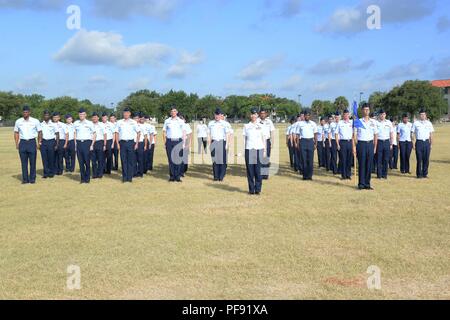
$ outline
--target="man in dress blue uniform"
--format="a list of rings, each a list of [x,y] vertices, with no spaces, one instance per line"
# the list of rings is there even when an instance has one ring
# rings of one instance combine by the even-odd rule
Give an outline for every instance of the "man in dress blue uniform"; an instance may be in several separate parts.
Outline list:
[[[106,134],[103,123],[99,121],[99,115],[96,111],[92,115],[92,123],[94,128],[95,134],[95,142],[93,148],[91,151],[92,175],[92,179],[102,179],[104,174],[104,167],[105,161],[104,156],[105,154],[107,141]]]
[[[316,123],[310,120],[310,114],[309,110],[304,112],[305,119],[298,124],[298,132],[302,157],[301,158],[303,162],[303,180],[313,180],[314,158],[314,152],[317,147],[317,127]]]
[[[427,115],[425,109],[421,109],[419,113],[419,120],[415,121],[411,129],[415,142],[413,145],[416,152],[417,166],[416,174],[418,179],[428,178],[429,162],[432,148],[434,128],[431,122],[427,119]]]
[[[138,147],[136,151],[136,161],[135,172],[134,177],[138,178],[142,178],[144,174],[145,162],[145,154],[148,148],[148,135],[145,123],[145,119],[142,113],[140,112],[135,114],[134,119],[137,123],[140,133],[139,141],[136,134],[136,140],[134,141],[138,143]]]
[[[49,111],[45,109],[44,114],[44,119],[41,125],[41,133],[39,137],[39,143],[41,154],[44,172],[43,178],[53,178],[55,174],[55,152],[59,143],[59,132],[55,124],[50,120],[51,116]]]
[[[399,151],[398,146],[397,131],[398,125],[397,121],[392,118],[389,120],[392,122],[394,130],[393,139],[393,146],[390,157],[389,167],[391,170],[395,170],[398,169],[398,161]]]
[[[163,126],[163,140],[166,147],[166,151],[168,159],[169,165],[169,182],[182,182],[181,178],[182,172],[182,166],[183,162],[182,155],[182,150],[184,149],[185,145],[186,134],[185,130],[184,123],[178,116],[178,110],[174,107],[172,107],[170,113],[170,118],[166,119]]]
[[[157,132],[155,126],[151,124],[150,119],[151,118],[147,115],[144,116],[145,121],[145,125],[144,125],[148,139],[148,146],[147,150],[144,155],[145,159],[144,164],[145,162],[144,174],[147,174],[148,171],[152,171],[153,169],[153,161],[156,142],[156,138]]]
[[[331,169],[331,147],[330,132],[331,128],[330,126],[332,122],[333,124],[334,119],[332,115],[328,115],[328,119],[326,124],[324,125],[325,145],[325,163],[326,171],[330,171]]]
[[[37,148],[36,139],[41,132],[41,126],[38,120],[31,117],[31,111],[29,106],[23,106],[23,117],[16,121],[14,129],[14,135],[16,147],[19,152],[22,170],[22,184],[34,184],[36,181],[36,166]],[[30,169],[28,171],[28,165]]]
[[[188,122],[188,118],[186,116],[179,114],[179,116],[184,123],[184,129],[186,133],[186,138],[185,145],[183,151],[183,158],[182,173],[181,175],[183,178],[188,170],[189,158],[192,141],[192,134],[193,132]]]
[[[338,124],[336,134],[336,138],[337,148],[339,152],[339,159],[341,171],[341,176],[342,180],[351,180],[351,173],[353,153],[353,122],[350,118],[350,114],[349,110],[345,110],[343,114],[343,119]]]
[[[79,119],[74,124],[74,137],[76,145],[76,149],[80,170],[81,184],[90,183],[91,174],[90,167],[91,156],[90,152],[94,150],[94,144],[96,140],[96,134],[93,123],[86,119],[87,115],[86,110],[82,108],[79,111]]]
[[[298,127],[301,121],[302,122],[305,118],[303,110],[300,114],[298,114],[296,123],[293,124],[292,131],[292,139],[294,144],[296,160],[297,168],[296,166],[295,171],[299,172],[301,176],[303,173],[303,163],[301,149],[301,142],[299,138],[299,129]]]
[[[377,157],[377,179],[387,179],[388,173],[389,164],[390,156],[393,146],[394,128],[392,122],[386,118],[386,112],[383,110],[379,110],[379,121],[377,121],[378,128],[378,132]]]
[[[402,122],[398,124],[397,131],[399,144],[400,154],[400,170],[402,174],[411,174],[410,169],[410,158],[413,147],[412,140],[412,124],[413,123],[409,122],[409,118],[407,114],[403,114],[402,118]]]
[[[263,180],[269,179],[270,163],[271,151],[274,146],[274,136],[275,128],[272,120],[268,118],[268,113],[266,109],[262,109],[259,114],[259,121],[263,126],[264,134],[266,138],[266,156],[263,160],[262,167],[262,174]]]
[[[208,125],[208,142],[213,164],[213,177],[214,181],[222,182],[226,174],[227,144],[230,140],[230,129],[222,118],[223,113],[221,109],[217,108],[215,111],[215,120],[211,121]]]
[[[55,162],[54,166],[55,170],[55,174],[59,176],[63,174],[64,170],[64,162],[63,162],[65,150],[64,148],[66,144],[65,124],[60,121],[61,120],[61,116],[59,112],[54,112],[52,116],[52,120],[55,125],[56,125],[58,133],[59,133],[59,140],[57,144],[54,158]]]
[[[244,126],[243,133],[244,139],[246,168],[249,190],[249,195],[260,195],[262,188],[262,184],[263,180],[262,175],[262,158],[265,156],[267,143],[267,137],[264,131],[263,124],[258,121],[258,111],[255,107],[251,112],[250,122]]]
[[[65,131],[66,143],[64,147],[65,151],[64,158],[65,158],[66,172],[73,173],[75,170],[76,153],[74,133],[75,131],[72,115],[68,114],[65,116],[66,120]]]
[[[292,127],[295,122],[295,118],[293,117],[292,116],[290,120],[290,124],[287,128],[286,133],[286,144],[288,148],[289,153],[290,167],[293,168],[294,168],[294,149],[291,138],[292,131]]]
[[[359,176],[358,189],[363,190],[374,190],[371,186],[371,178],[374,154],[377,147],[377,133],[378,128],[376,120],[370,119],[370,105],[366,103],[362,107],[362,111],[363,117],[360,119],[361,125],[354,130],[353,145],[353,150],[354,154],[357,154],[358,162],[358,174]]]
[[[136,163],[136,150],[138,149],[139,143],[135,141],[139,141],[141,133],[137,123],[135,120],[131,119],[131,111],[127,106],[123,111],[123,119],[117,122],[116,133],[116,140],[119,141],[119,151],[121,159],[122,165],[122,181],[125,183],[131,183],[133,179],[135,173]]]
[[[119,163],[119,141],[116,140],[116,136],[114,133],[114,146],[112,149],[112,170],[114,171],[118,171]],[[114,131],[115,133],[117,129],[117,120],[115,114],[111,114],[110,117],[110,123]]]
[[[324,132],[325,118],[321,116],[320,120],[320,124],[317,129],[318,130],[317,135],[317,146],[318,162],[319,168],[325,168],[325,137]]]
[[[334,120],[330,125],[330,137],[329,135],[330,143],[330,150],[331,154],[330,163],[330,169],[335,175],[339,173],[338,160],[338,151],[336,139],[336,135],[339,121],[340,121],[340,113],[336,111],[335,115]]]
[[[115,125],[108,121],[108,117],[107,113],[103,113],[102,116],[102,123],[104,130],[105,135],[106,133],[106,149],[104,153],[104,173],[108,175],[110,175],[111,174],[113,165],[112,158],[113,151],[115,147]]]

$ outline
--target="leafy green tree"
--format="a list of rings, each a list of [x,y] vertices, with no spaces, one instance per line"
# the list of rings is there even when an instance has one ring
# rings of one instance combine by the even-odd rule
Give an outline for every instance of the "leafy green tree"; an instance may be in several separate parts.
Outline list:
[[[340,96],[336,98],[334,102],[334,111],[338,111],[341,113],[343,113],[344,110],[349,108],[349,102],[346,97],[342,96]]]

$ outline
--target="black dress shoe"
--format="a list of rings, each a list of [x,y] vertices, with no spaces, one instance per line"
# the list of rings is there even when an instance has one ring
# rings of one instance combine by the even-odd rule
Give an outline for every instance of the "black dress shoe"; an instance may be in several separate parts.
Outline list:
[[[369,190],[373,190],[375,189],[370,186],[369,186],[364,189]]]
[[[171,182],[175,182],[175,179],[172,179],[172,178],[167,181]]]

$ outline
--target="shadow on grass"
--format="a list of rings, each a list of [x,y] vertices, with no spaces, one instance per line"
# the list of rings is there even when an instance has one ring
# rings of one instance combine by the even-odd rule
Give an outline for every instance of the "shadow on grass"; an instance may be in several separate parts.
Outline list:
[[[221,183],[207,183],[206,185],[209,187],[217,189],[223,191],[225,191],[233,193],[240,193],[247,194],[248,192],[236,187],[234,187]]]

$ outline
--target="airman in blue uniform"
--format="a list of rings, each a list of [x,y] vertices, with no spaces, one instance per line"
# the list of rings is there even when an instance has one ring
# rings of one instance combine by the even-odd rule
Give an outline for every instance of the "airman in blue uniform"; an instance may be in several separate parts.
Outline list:
[[[107,135],[105,131],[104,124],[99,121],[99,115],[96,111],[92,115],[92,123],[94,128],[95,134],[95,142],[93,148],[90,153],[91,157],[92,169],[92,179],[102,179],[104,174],[104,168],[105,160],[104,158],[106,149],[107,141]]]
[[[119,163],[119,140],[118,142],[115,135],[114,140],[114,146],[112,149],[112,171],[118,171]],[[115,133],[117,129],[117,120],[115,114],[112,113],[110,116],[109,121],[114,131]]]
[[[113,164],[113,151],[115,148],[116,143],[115,142],[115,125],[108,121],[108,114],[103,112],[102,117],[102,123],[104,130],[105,135],[106,133],[106,149],[104,153],[104,173],[108,175],[112,174]]]
[[[61,116],[59,112],[54,112],[52,116],[52,120],[55,125],[56,125],[58,133],[59,133],[59,140],[56,147],[54,159],[55,163],[54,166],[55,170],[55,174],[59,176],[63,174],[64,170],[64,160],[63,162],[64,157],[66,142],[65,126],[66,126],[63,122],[59,121],[61,120]]]
[[[403,114],[402,118],[402,122],[398,124],[397,131],[399,144],[400,154],[400,172],[403,174],[411,174],[410,169],[410,158],[413,147],[412,140],[412,124],[409,120],[408,114]]]
[[[325,128],[324,128],[326,121],[324,117],[320,117],[320,123],[317,128],[317,146],[318,162],[319,168],[326,168],[326,164],[325,159],[326,156],[325,151]]]
[[[217,108],[215,111],[215,120],[211,121],[208,125],[208,139],[209,147],[211,154],[213,165],[213,177],[214,181],[223,181],[226,174],[227,164],[227,145],[230,141],[230,129],[222,118],[223,113],[221,109]]]
[[[186,134],[185,130],[184,123],[178,116],[178,110],[174,107],[172,107],[170,113],[170,118],[166,119],[163,126],[163,138],[166,149],[169,165],[169,182],[182,182],[181,178],[182,172],[182,166],[183,162],[182,155],[182,151],[184,148],[184,143],[186,138]]]
[[[19,152],[22,170],[22,184],[34,184],[36,181],[36,166],[37,148],[36,139],[41,133],[41,126],[38,120],[31,117],[31,111],[29,106],[23,106],[23,117],[17,120],[14,127],[14,133],[16,148]]]
[[[295,122],[295,118],[293,116],[290,120],[290,125],[287,127],[286,132],[286,144],[288,148],[289,153],[290,167],[293,168],[294,168],[294,148],[291,137],[292,131],[292,127]]]
[[[429,162],[432,148],[434,128],[431,122],[427,119],[427,115],[425,109],[421,109],[419,113],[419,120],[415,121],[411,129],[414,138],[415,144],[413,143],[414,148],[416,152],[417,165],[416,174],[418,179],[428,178]]]
[[[309,119],[311,115],[309,111],[304,111],[304,121],[299,122],[297,129],[298,133],[303,164],[303,180],[313,180],[314,158],[314,152],[317,147],[317,124]]]
[[[75,171],[76,152],[75,143],[75,138],[74,134],[75,130],[72,115],[68,114],[65,116],[66,120],[65,131],[66,143],[64,147],[65,151],[64,158],[65,158],[66,172],[71,173]]]
[[[351,173],[353,153],[353,122],[350,118],[350,114],[349,110],[345,110],[343,114],[343,120],[339,121],[336,132],[336,138],[337,148],[339,153],[339,157],[341,176],[342,180],[351,180]]]
[[[57,149],[59,142],[59,131],[56,125],[51,120],[51,116],[49,111],[45,109],[44,114],[44,119],[41,125],[41,133],[39,139],[39,143],[41,154],[44,172],[43,179],[55,177],[55,153]]]
[[[387,179],[388,173],[389,164],[390,156],[393,146],[394,133],[395,131],[392,122],[386,118],[386,112],[383,110],[379,110],[379,120],[377,121],[378,129],[378,141],[376,155],[377,153],[377,179]]]
[[[96,140],[96,132],[94,126],[92,122],[86,119],[87,115],[86,110],[82,108],[79,111],[79,119],[74,124],[74,137],[76,145],[77,158],[79,163],[80,171],[81,184],[86,184],[90,183],[91,175],[91,153],[94,149],[94,145]]]
[[[138,178],[142,178],[144,174],[145,162],[145,154],[148,148],[148,133],[146,128],[144,116],[140,111],[134,115],[134,121],[136,121],[139,129],[140,134],[139,136],[139,140],[137,140],[137,133],[135,142],[138,143],[138,147],[136,151],[136,161],[135,172],[134,177]]]
[[[336,135],[338,127],[338,124],[340,120],[340,113],[336,112],[334,117],[334,121],[330,124],[330,131],[329,135],[330,145],[330,150],[331,154],[330,161],[330,169],[335,175],[339,173],[338,158],[338,151],[336,139]]]

